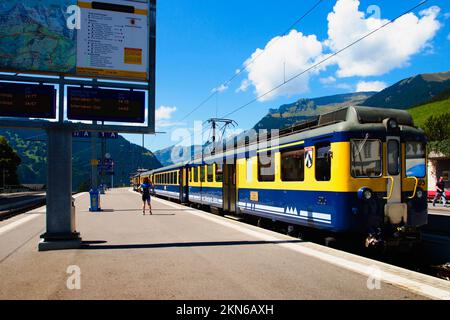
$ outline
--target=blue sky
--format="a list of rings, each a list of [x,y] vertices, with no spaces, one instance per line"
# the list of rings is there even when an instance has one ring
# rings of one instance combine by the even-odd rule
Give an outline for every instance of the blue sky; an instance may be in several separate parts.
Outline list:
[[[153,151],[179,143],[172,135],[191,129],[196,121],[203,121],[210,117],[222,116],[253,99],[283,81],[284,72],[288,78],[310,66],[382,24],[387,19],[394,18],[421,1],[418,0],[389,1],[385,0],[325,0],[287,35],[268,44],[273,38],[283,35],[287,28],[313,6],[318,0],[242,0],[163,0],[158,2],[157,43],[157,129],[167,133],[147,137],[145,146]],[[414,12],[353,47],[318,70],[300,77],[276,92],[232,115],[242,129],[250,128],[272,108],[303,98],[307,98],[365,90],[380,90],[405,78],[421,73],[438,72],[450,70],[450,3],[446,0],[430,0]],[[187,114],[236,72],[255,53],[259,57],[231,83],[187,119],[183,119]],[[142,136],[124,135],[133,142],[141,145]],[[259,48],[265,52],[255,52]]]

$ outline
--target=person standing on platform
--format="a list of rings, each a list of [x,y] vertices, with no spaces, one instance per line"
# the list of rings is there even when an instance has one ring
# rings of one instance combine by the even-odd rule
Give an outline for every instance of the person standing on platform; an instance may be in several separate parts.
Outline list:
[[[436,201],[441,198],[443,199],[443,204],[445,208],[447,200],[446,198],[445,189],[445,182],[443,177],[440,177],[439,181],[436,184],[436,193],[435,197],[433,201],[433,206],[437,205],[436,204]]]
[[[143,183],[140,187],[140,191],[142,195],[143,207],[143,215],[145,215],[146,206],[146,202],[148,204],[149,210],[150,215],[152,215],[151,198],[150,189],[154,190],[154,186],[153,185],[150,181],[149,178],[145,178]]]

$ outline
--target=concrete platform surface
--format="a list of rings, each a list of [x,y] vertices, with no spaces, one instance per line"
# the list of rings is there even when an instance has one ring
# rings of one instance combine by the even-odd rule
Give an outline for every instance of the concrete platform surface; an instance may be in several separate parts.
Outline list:
[[[60,251],[38,252],[39,235],[45,231],[45,207],[35,210],[0,223],[0,299],[223,299],[227,300],[268,299],[282,300],[299,299],[450,299],[450,283],[438,279],[310,243],[303,243],[293,238],[162,200],[153,198],[153,215],[142,216],[140,195],[125,189],[117,189],[108,192],[101,200],[102,207],[105,211],[101,213],[88,213],[88,194],[76,195],[77,219],[77,229],[81,234],[85,246],[81,249]]]

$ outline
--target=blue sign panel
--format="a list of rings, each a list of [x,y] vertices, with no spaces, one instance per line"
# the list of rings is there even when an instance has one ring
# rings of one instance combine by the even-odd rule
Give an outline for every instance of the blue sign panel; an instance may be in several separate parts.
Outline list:
[[[117,122],[136,123],[145,123],[145,92],[139,91],[104,89],[73,87],[68,87],[68,118],[72,120],[89,120]]]
[[[105,159],[104,158],[103,163],[100,159],[98,167],[98,171],[100,175],[103,173],[109,175],[114,175],[114,161],[111,159]]]
[[[22,84],[10,83],[0,83],[0,116],[9,117],[32,118],[53,119],[56,115],[56,90],[53,86],[45,85]]]

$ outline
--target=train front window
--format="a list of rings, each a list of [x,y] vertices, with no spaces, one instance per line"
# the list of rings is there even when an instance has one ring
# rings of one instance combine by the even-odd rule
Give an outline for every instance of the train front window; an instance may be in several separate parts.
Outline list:
[[[388,143],[387,147],[388,167],[388,174],[396,176],[400,173],[400,154],[399,145],[398,141],[394,140],[389,140]]]
[[[287,151],[281,152],[281,177],[282,181],[304,181],[304,161],[305,163],[304,156],[305,152],[303,148],[291,151]]]
[[[411,177],[424,178],[426,175],[426,148],[424,143],[418,142],[406,142],[406,156],[405,160],[406,164],[406,176]]]
[[[376,177],[380,177],[382,174],[382,146],[381,141],[377,140],[351,140],[351,173],[353,177],[357,178]]]
[[[316,152],[316,158],[315,175],[317,181],[331,181],[331,146],[329,142],[324,144],[319,144],[315,146]]]

